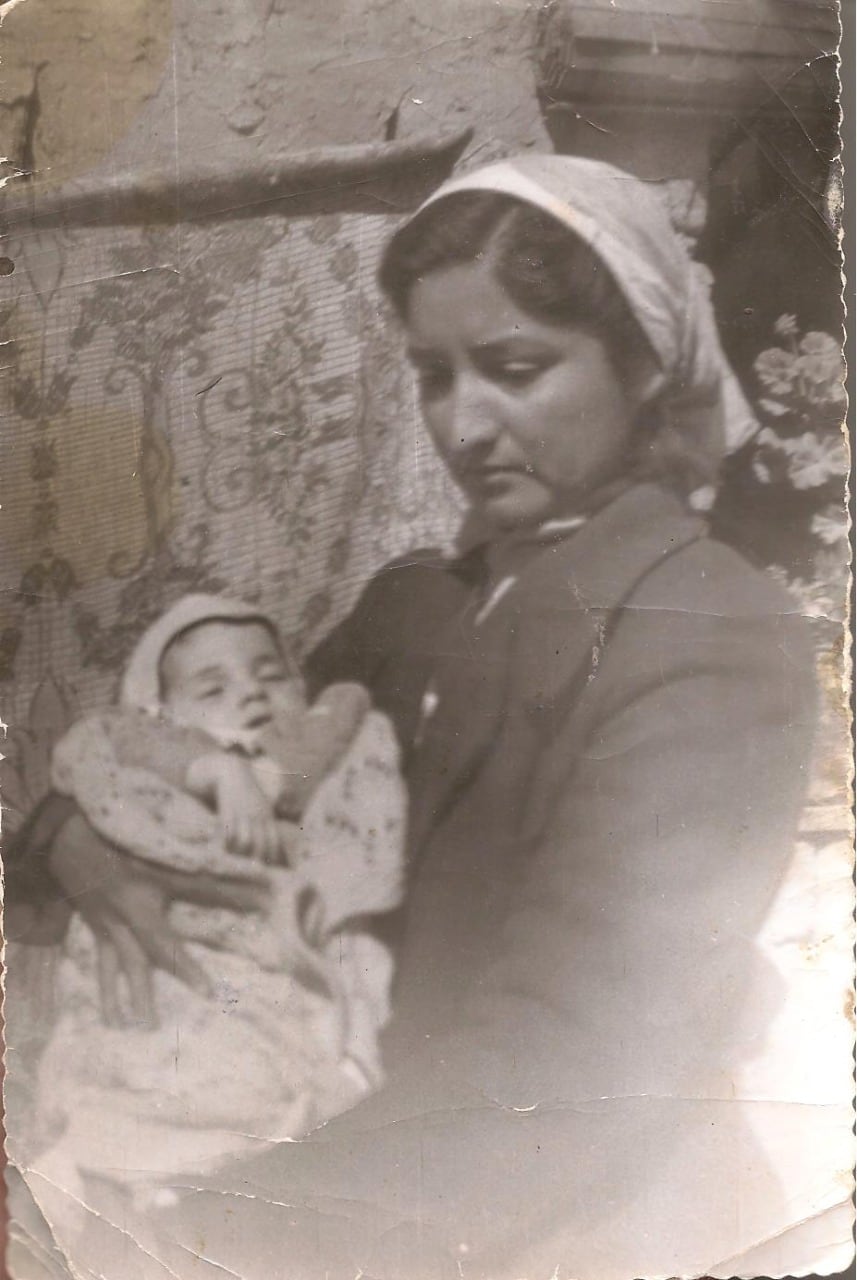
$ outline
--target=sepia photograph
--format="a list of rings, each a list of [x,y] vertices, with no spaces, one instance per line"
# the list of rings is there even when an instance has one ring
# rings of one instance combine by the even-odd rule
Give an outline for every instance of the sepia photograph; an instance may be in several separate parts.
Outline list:
[[[843,27],[853,16],[827,0],[6,0],[0,3],[0,708],[6,1265],[8,1280],[710,1280],[854,1274],[854,947],[848,399],[845,380]]]

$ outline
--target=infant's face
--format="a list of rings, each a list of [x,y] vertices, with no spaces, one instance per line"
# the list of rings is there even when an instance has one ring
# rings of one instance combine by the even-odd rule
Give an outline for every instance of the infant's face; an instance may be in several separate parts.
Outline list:
[[[279,712],[305,707],[304,686],[293,664],[287,661],[270,630],[261,622],[212,621],[200,624],[178,638],[167,648],[161,663],[164,709],[175,722],[218,736],[253,734],[264,730]]]

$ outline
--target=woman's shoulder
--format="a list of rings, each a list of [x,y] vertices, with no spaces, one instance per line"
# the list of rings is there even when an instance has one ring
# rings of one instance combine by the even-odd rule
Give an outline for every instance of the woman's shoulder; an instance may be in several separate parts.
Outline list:
[[[592,707],[599,720],[608,719],[651,698],[662,708],[652,714],[651,728],[659,731],[679,709],[703,704],[709,732],[719,732],[728,724],[735,733],[753,733],[763,725],[779,724],[784,732],[809,740],[817,711],[813,630],[796,602],[768,575],[752,566],[732,548],[703,536],[662,559],[644,578],[621,611],[592,689]]]
[[[718,615],[729,618],[779,618],[800,616],[800,605],[769,572],[754,566],[732,547],[712,537],[704,536],[691,541],[671,555],[668,551],[641,581],[634,597],[634,604],[644,608]]]
[[[457,581],[457,567],[459,562],[451,558],[439,548],[418,548],[392,559],[379,568],[369,580],[363,596],[398,596],[402,598],[418,597],[424,589],[448,590],[451,583]]]
[[[449,614],[460,603],[467,591],[467,587],[456,573],[456,563],[438,549],[421,548],[395,558],[384,565],[372,575],[350,613],[339,627],[347,633],[350,641],[362,636],[373,645],[383,647],[385,636],[394,638],[396,646],[400,645],[403,630],[419,632]]]
[[[664,558],[639,584],[616,628],[609,665],[612,683],[636,688],[694,677],[718,679],[724,699],[728,698],[726,680],[751,703],[778,702],[798,718],[798,704],[806,721],[814,719],[815,681],[814,640],[811,626],[796,601],[769,574],[754,567],[734,549],[714,539],[702,536]]]
[[[454,572],[454,564],[439,549],[422,548],[391,560],[373,574],[350,611],[306,658],[305,669],[311,692],[335,682],[354,681],[368,687],[376,703],[379,695],[378,682],[387,670],[390,660],[409,665],[428,660],[433,653],[438,635],[465,600],[468,588]]]

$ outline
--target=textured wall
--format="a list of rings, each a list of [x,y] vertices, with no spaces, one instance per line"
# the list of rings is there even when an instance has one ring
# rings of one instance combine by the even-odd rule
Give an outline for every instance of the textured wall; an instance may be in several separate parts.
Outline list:
[[[453,127],[464,121],[478,126],[480,150],[545,142],[527,53],[534,34],[530,5],[524,0],[434,0],[430,5],[405,0],[235,0],[64,0],[51,5],[51,23],[44,23],[44,0],[26,0],[7,17],[4,33],[4,55],[6,155],[27,168],[33,161],[41,177],[66,178],[110,154],[110,163],[178,163],[202,149],[216,154],[224,165],[315,146],[380,139],[397,107],[399,134]],[[26,107],[35,84],[38,93],[34,119],[27,123]]]
[[[549,147],[534,71],[555,145],[615,159],[660,182],[676,219],[695,236],[704,224],[711,120],[686,112],[680,132],[664,115],[576,112],[564,78],[545,80],[544,14],[572,14],[574,39],[560,41],[569,77],[589,48],[582,36],[594,12],[598,36],[632,34],[629,0],[542,8],[517,0],[153,0],[55,0],[20,0],[3,23],[7,200],[13,209],[3,250],[15,273],[0,277],[3,303],[2,442],[0,693],[5,719],[49,742],[73,695],[86,705],[109,696],[135,634],[175,595],[203,584],[258,597],[305,646],[337,619],[376,565],[415,544],[447,540],[456,518],[456,502],[422,433],[396,334],[372,281],[381,244],[417,192],[407,177],[363,215],[339,199],[332,180],[323,213],[294,215],[287,203],[235,196],[213,216],[166,225],[116,225],[110,200],[89,199],[90,227],[43,215],[50,202],[82,190],[109,192],[118,174],[159,177],[180,203],[196,170],[277,175],[295,152],[474,129],[463,165],[526,146]],[[746,238],[760,222],[759,166],[782,152],[783,122],[776,120],[737,150],[733,174],[724,149],[714,189],[720,225],[724,190],[732,204],[722,250],[710,221],[707,252],[718,270],[721,319],[752,396],[764,394],[752,367],[759,350],[777,343],[772,326],[781,312],[796,313],[801,330],[834,327],[838,263],[809,181],[797,182],[798,143],[788,135],[788,167],[767,202],[775,219],[793,198],[796,225],[814,234],[813,256],[767,222],[761,246]],[[626,54],[665,91],[677,92],[675,77],[656,75],[679,28],[668,23],[655,42]],[[768,496],[740,488],[722,527],[740,543],[769,546],[745,520]],[[826,178],[827,158],[788,97],[783,113]],[[806,265],[826,256],[829,268],[818,286]],[[781,495],[776,495],[773,543],[782,544]],[[810,295],[833,305],[807,311],[801,300]],[[43,784],[40,768],[27,767],[30,790]],[[827,484],[838,502],[838,473]]]
[[[191,224],[118,226],[98,199],[92,227],[39,219],[50,201],[86,186],[107,191],[118,172],[165,175],[179,193],[190,169],[278,171],[296,151],[475,128],[465,163],[528,145],[546,145],[529,62],[532,26],[527,5],[447,0],[429,5],[349,0],[156,0],[66,0],[53,8],[46,42],[43,0],[24,0],[4,22],[8,157],[32,177],[9,180],[5,253],[15,272],[0,279],[4,301],[2,568],[0,675],[4,719],[14,726],[5,773],[12,822],[44,786],[47,750],[69,713],[109,698],[135,636],[173,598],[193,588],[218,588],[259,600],[304,647],[336,621],[373,568],[411,546],[450,539],[458,504],[422,433],[396,332],[374,288],[380,244],[418,193],[404,176],[389,206],[364,215],[339,206],[335,190],[317,215],[292,217],[286,204],[258,203]]]

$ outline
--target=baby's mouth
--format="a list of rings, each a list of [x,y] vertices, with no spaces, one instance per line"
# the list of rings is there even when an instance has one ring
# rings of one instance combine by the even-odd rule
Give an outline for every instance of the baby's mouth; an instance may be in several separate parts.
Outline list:
[[[243,726],[244,730],[250,731],[262,728],[270,724],[272,720],[272,714],[268,711],[260,712],[248,719]]]

